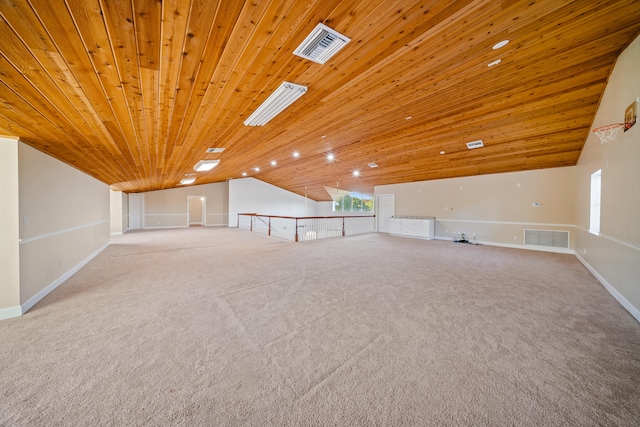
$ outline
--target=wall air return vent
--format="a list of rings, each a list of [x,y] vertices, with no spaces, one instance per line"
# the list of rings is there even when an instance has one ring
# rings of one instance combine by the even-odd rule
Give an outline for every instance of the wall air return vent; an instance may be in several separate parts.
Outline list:
[[[294,54],[315,62],[320,64],[324,64],[348,43],[351,39],[343,35],[320,22],[312,32],[294,52]]]
[[[466,143],[467,146],[469,150],[477,148],[484,147],[483,141],[481,140],[476,140],[478,141],[474,141]]]
[[[542,230],[524,229],[525,235],[524,241],[525,245],[542,246],[569,249],[569,231],[558,231]]]

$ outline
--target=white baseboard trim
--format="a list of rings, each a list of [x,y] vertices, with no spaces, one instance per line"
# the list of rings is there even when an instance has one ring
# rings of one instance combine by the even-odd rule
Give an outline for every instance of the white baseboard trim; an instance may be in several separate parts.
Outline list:
[[[110,242],[105,244],[82,261],[57,279],[21,305],[22,314],[26,313],[30,309],[37,303],[77,272],[89,262],[107,248],[110,244]]]
[[[14,307],[3,308],[5,309],[0,309],[0,320],[4,320],[7,319],[21,316],[23,314],[21,306],[12,306]]]
[[[186,225],[182,225],[180,226],[166,226],[148,227],[146,226],[141,229],[147,230],[156,229],[171,229],[184,228],[188,228],[188,226]]]
[[[585,260],[577,253],[574,254],[577,258],[589,271],[621,305],[640,323],[640,310],[632,305],[622,294],[602,276]]]
[[[524,245],[514,244],[500,243],[485,241],[477,241],[478,245],[492,246],[519,249],[547,252],[568,254],[572,254],[576,253],[572,250],[567,248],[562,248],[543,246]],[[449,237],[435,237],[436,240],[453,241],[453,238]]]
[[[125,233],[121,232],[111,232],[110,235],[113,236],[117,236],[122,235]]]

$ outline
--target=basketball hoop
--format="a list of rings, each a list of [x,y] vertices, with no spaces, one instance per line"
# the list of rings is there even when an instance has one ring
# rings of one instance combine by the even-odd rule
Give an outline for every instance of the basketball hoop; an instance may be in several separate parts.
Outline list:
[[[598,127],[591,130],[601,139],[601,143],[610,142],[614,141],[618,132],[621,128],[625,127],[625,123],[614,123],[616,124],[611,124]]]

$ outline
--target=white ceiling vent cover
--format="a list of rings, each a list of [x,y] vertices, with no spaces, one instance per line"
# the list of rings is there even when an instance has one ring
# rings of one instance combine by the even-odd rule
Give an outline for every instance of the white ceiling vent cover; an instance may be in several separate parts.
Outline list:
[[[351,39],[343,35],[320,22],[311,33],[294,52],[294,54],[318,63],[323,64],[332,57],[348,43]]]
[[[306,93],[308,87],[284,81],[245,121],[243,125],[250,126],[263,126],[299,98]]]
[[[481,140],[476,140],[478,141],[474,141],[466,143],[467,146],[469,150],[477,148],[484,147],[483,141]]]

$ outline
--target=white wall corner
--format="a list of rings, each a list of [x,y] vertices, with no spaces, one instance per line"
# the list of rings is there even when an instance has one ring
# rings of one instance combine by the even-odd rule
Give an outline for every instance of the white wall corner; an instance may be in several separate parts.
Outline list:
[[[584,259],[577,253],[574,253],[577,258],[590,272],[621,305],[640,323],[640,309],[634,306],[616,289],[602,276]]]
[[[25,313],[46,296],[72,276],[94,258],[107,248],[110,244],[110,242],[105,244],[82,261],[39,292],[21,305],[21,314]]]

